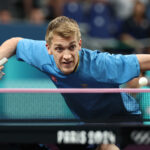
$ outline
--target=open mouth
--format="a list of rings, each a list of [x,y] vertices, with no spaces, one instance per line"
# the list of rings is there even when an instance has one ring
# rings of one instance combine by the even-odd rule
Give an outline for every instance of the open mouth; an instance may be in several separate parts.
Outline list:
[[[65,68],[69,68],[72,67],[73,63],[73,61],[66,61],[68,62],[63,62],[62,64]]]
[[[62,63],[68,65],[72,63],[72,61],[66,61],[68,62],[64,62]]]

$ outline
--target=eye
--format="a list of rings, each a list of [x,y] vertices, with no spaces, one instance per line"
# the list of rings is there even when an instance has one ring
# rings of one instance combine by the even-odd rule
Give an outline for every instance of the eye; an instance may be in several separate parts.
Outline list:
[[[69,48],[69,50],[74,50],[76,47],[76,45],[71,45]]]
[[[59,52],[63,51],[63,47],[56,47],[55,50]]]

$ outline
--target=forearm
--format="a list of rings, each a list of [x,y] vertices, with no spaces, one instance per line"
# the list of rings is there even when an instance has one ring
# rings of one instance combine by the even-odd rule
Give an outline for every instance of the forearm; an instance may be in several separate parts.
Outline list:
[[[141,72],[145,71],[150,70],[150,54],[139,54],[135,55],[137,56],[140,66],[140,68]]]
[[[0,59],[4,58],[2,57],[7,57],[8,58],[15,54],[17,45],[19,41],[19,40],[23,39],[19,37],[14,37],[16,38],[12,38],[5,41],[0,47]]]

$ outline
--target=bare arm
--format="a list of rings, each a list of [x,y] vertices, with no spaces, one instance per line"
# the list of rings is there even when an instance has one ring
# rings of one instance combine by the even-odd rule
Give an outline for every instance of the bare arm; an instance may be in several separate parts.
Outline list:
[[[19,41],[20,40],[23,38],[19,37],[15,37],[10,39],[9,39],[4,42],[0,47],[0,59],[4,58],[2,57],[7,57],[8,58],[15,54],[17,45]]]
[[[138,54],[135,56],[137,56],[140,66],[141,72],[145,71],[150,70],[150,54]]]
[[[20,40],[23,38],[17,37],[13,38],[12,38],[5,41],[0,47],[0,59],[4,58],[2,57],[7,57],[8,58],[15,54],[17,45],[19,41]],[[4,67],[5,66],[0,66],[0,80],[3,76],[4,74],[5,73],[1,72]]]

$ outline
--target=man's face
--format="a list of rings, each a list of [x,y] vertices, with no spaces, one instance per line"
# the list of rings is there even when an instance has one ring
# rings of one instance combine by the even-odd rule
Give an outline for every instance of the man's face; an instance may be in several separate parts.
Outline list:
[[[78,63],[79,59],[79,53],[78,55],[80,48],[81,50],[81,39],[79,42],[76,37],[77,36],[73,36],[69,38],[67,38],[67,39],[57,35],[53,35],[53,39],[52,40],[51,45],[46,44],[48,51],[48,53],[53,55],[54,57],[55,62],[58,68],[65,74],[69,74],[73,72]]]

